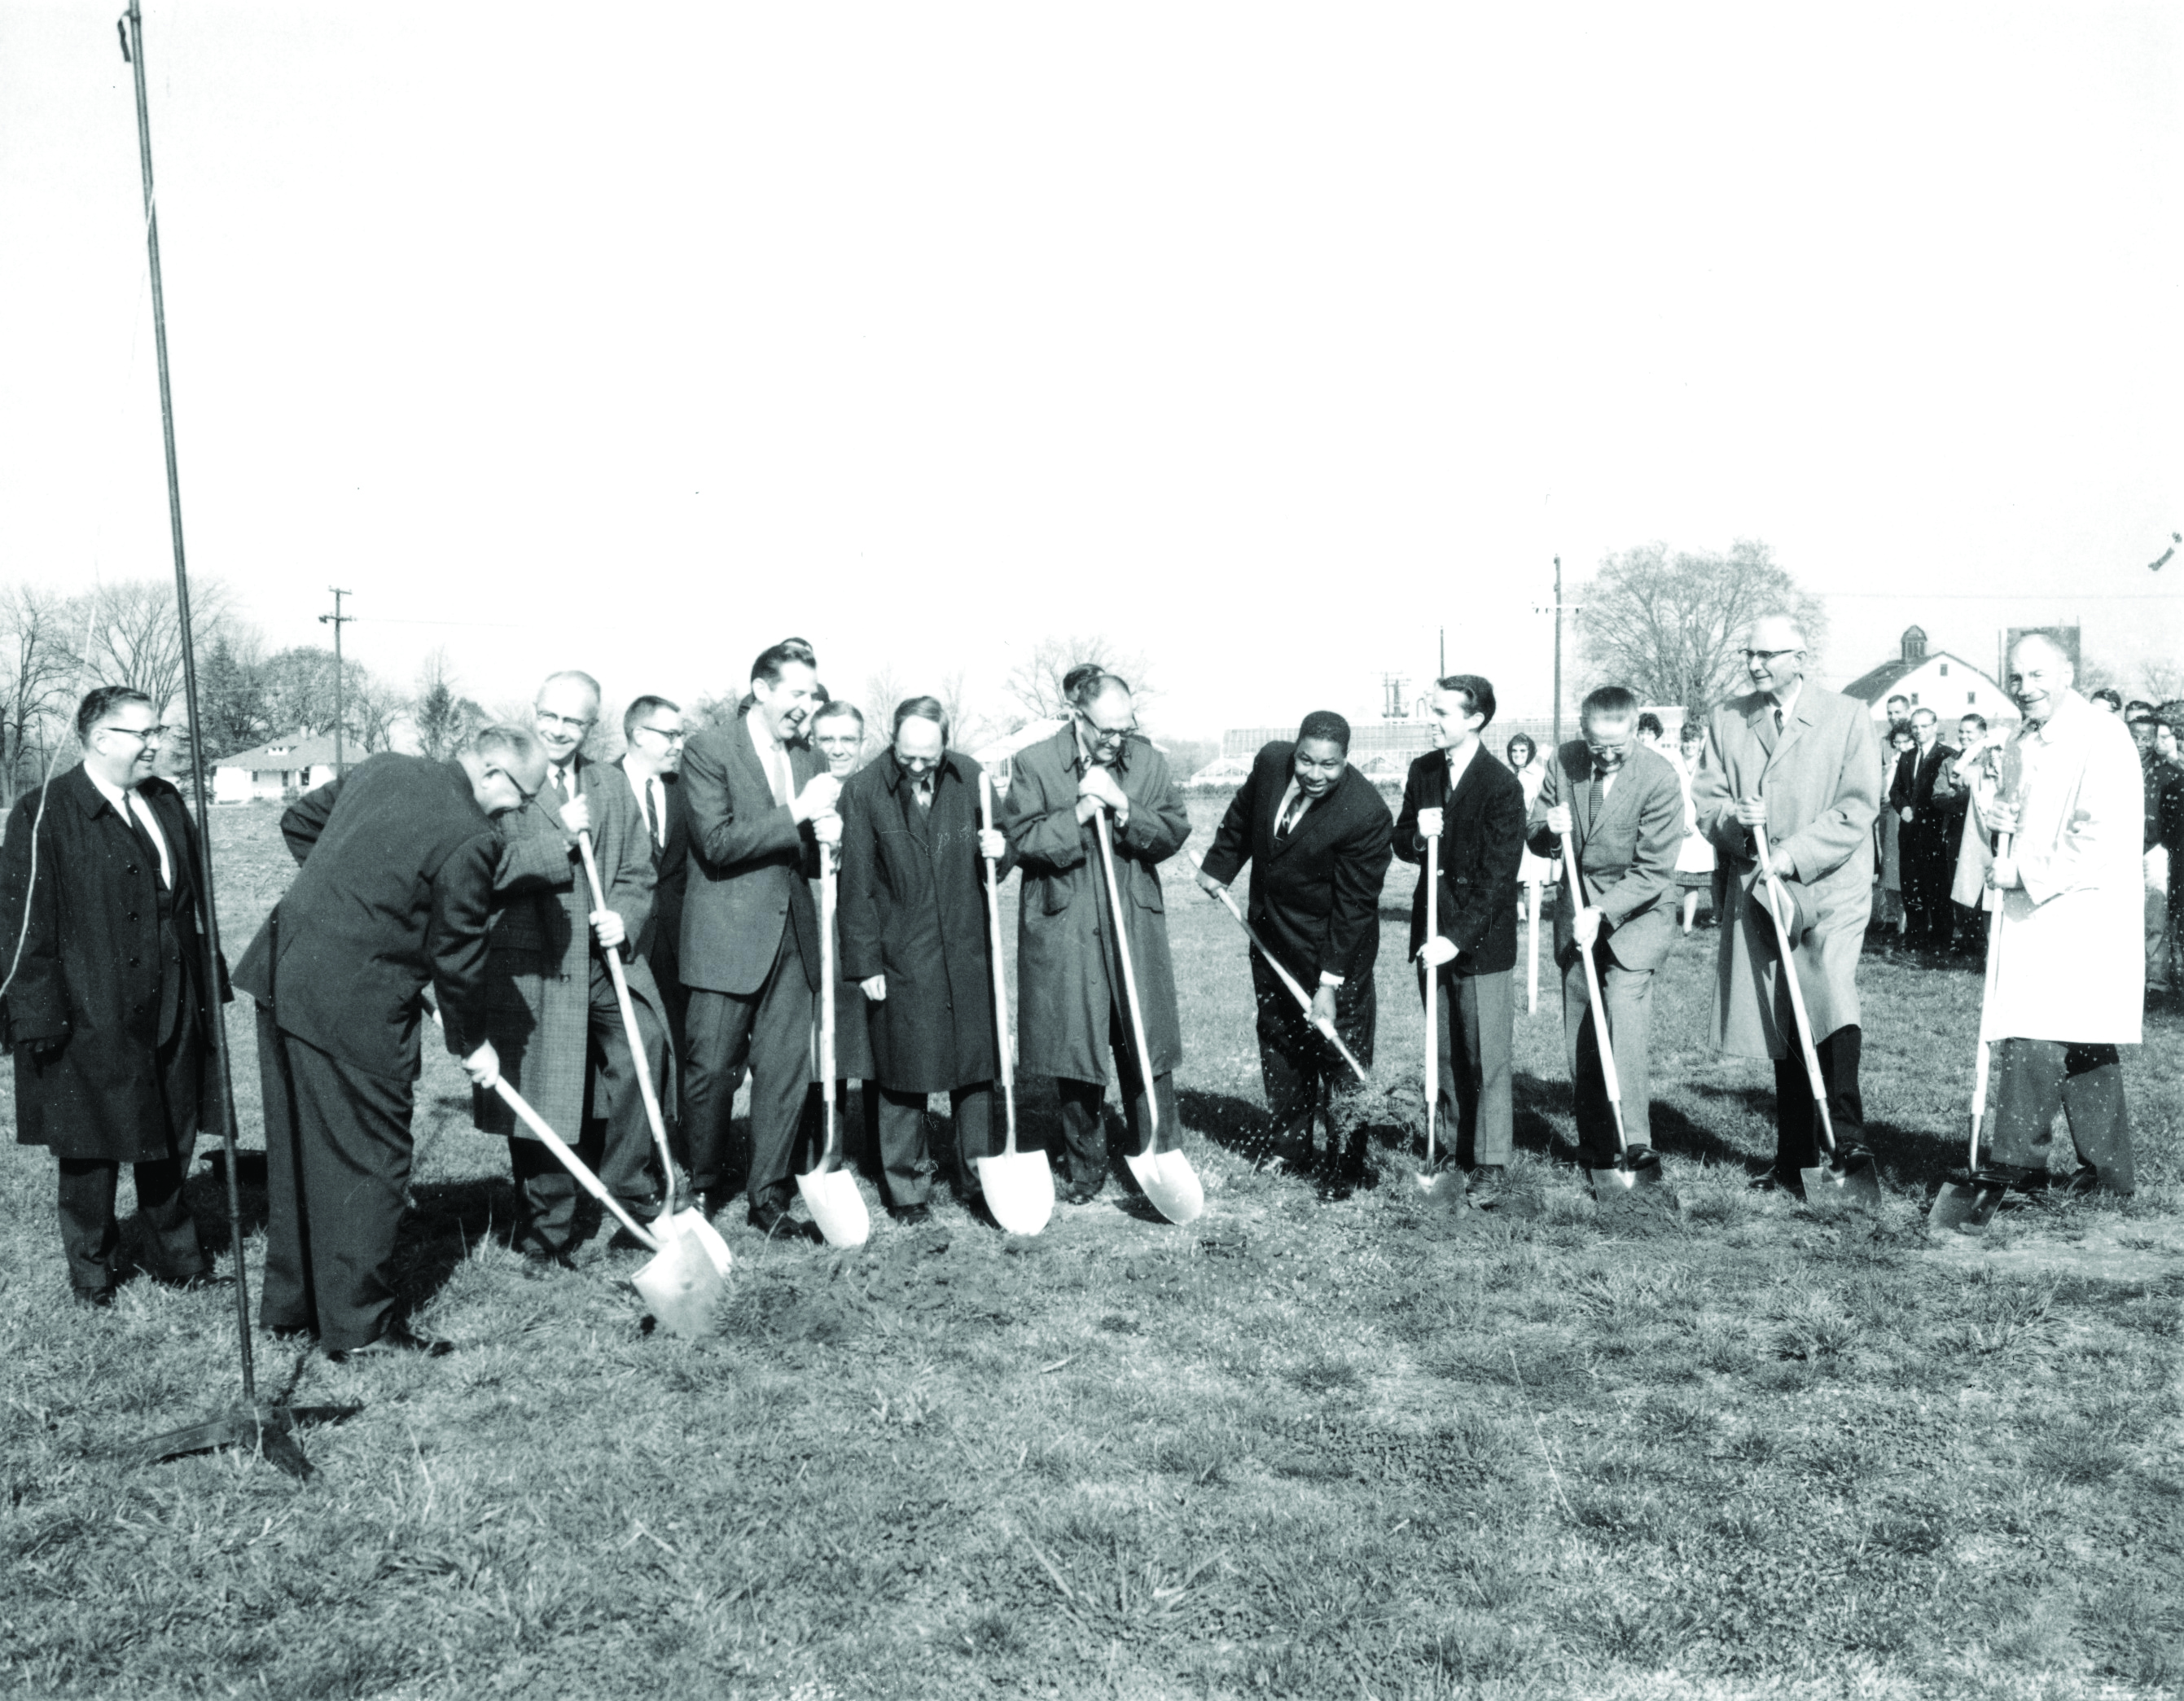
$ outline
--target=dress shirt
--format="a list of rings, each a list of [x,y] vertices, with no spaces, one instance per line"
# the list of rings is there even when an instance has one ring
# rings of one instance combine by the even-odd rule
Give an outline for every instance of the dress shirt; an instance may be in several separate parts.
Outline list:
[[[171,890],[174,885],[172,865],[166,840],[148,802],[136,788],[125,790],[93,774],[86,765],[85,772],[99,792],[123,817],[125,823],[139,823],[149,836],[158,853],[159,878],[163,885]]]
[[[1282,820],[1293,806],[1299,806],[1296,818],[1289,823],[1289,833],[1294,834],[1315,800],[1301,793],[1301,785],[1293,777],[1284,792],[1276,813],[1277,839],[1286,837],[1280,833]],[[1340,988],[1344,983],[1344,976],[1323,970],[1320,973],[1319,984],[1324,986]]]
[[[762,768],[766,774],[777,806],[791,806],[795,795],[794,776],[786,746],[775,738],[760,713],[754,710],[744,717],[748,735]]]
[[[638,806],[640,817],[654,834],[656,848],[665,848],[667,834],[666,811],[663,783],[657,774],[645,774],[625,760],[624,770],[628,784]]]

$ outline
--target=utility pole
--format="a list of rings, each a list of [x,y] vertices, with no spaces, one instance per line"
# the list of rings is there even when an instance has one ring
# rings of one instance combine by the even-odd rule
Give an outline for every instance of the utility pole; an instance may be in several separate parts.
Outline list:
[[[1563,721],[1563,616],[1565,612],[1577,612],[1582,605],[1564,603],[1563,593],[1562,565],[1558,555],[1554,558],[1554,594],[1552,605],[1534,605],[1534,613],[1552,613],[1554,618],[1552,737],[1555,749],[1560,750]]]
[[[1446,677],[1446,628],[1443,625],[1439,630],[1439,668],[1435,678]]]
[[[354,592],[340,588],[329,588],[335,600],[334,612],[319,616],[320,622],[332,624],[334,630],[336,717],[334,732],[335,735],[337,779],[345,776],[344,720],[345,713],[342,626],[357,617],[345,616],[342,611],[343,597]]]

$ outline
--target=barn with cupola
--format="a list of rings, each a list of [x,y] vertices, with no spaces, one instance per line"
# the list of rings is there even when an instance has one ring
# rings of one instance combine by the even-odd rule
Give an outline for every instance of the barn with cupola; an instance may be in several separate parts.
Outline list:
[[[1926,631],[1914,624],[1902,634],[1899,656],[1874,668],[1841,688],[1844,694],[1865,703],[1876,722],[1886,722],[1888,700],[1898,696],[1907,698],[1912,709],[1928,708],[1936,713],[1946,733],[1966,713],[1980,713],[1992,725],[2019,721],[2021,714],[1998,683],[1981,668],[1953,652],[1930,648]]]

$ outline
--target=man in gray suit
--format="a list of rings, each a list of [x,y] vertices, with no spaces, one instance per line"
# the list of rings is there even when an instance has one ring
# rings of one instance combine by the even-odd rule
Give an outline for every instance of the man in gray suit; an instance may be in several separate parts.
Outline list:
[[[794,1149],[800,1124],[816,1128],[810,1048],[821,968],[818,920],[809,881],[816,873],[816,845],[839,844],[838,781],[800,740],[820,700],[814,651],[800,639],[773,644],[753,663],[750,700],[727,726],[704,729],[688,740],[682,772],[691,836],[680,957],[687,996],[684,1105],[693,1185],[715,1210],[728,1184],[730,1107],[746,1064],[752,1079],[749,1222],[760,1231],[817,1238],[812,1225],[789,1219]]]
[[[1716,1047],[1732,1055],[1773,1059],[1777,1085],[1778,1149],[1771,1185],[1797,1187],[1800,1170],[1819,1163],[1818,1113],[1796,1033],[1774,926],[1762,906],[1755,834],[1766,834],[1773,868],[1795,908],[1788,924],[1798,984],[1810,1019],[1835,1138],[1844,1151],[1863,1151],[1859,1009],[1854,978],[1871,912],[1875,823],[1880,806],[1883,763],[1868,709],[1806,678],[1807,640],[1794,617],[1774,614],[1753,623],[1743,654],[1753,692],[1719,705],[1710,715],[1708,750],[1693,788],[1696,824],[1723,856],[1715,877],[1716,910],[1723,917],[1714,1009]]]
[[[1597,1014],[1591,1009],[1583,956],[1591,953],[1599,977],[1621,1095],[1622,1126],[1634,1154],[1650,1146],[1650,1025],[1653,975],[1674,941],[1675,866],[1685,827],[1681,783],[1673,765],[1636,738],[1637,698],[1626,688],[1608,685],[1590,694],[1580,706],[1581,738],[1563,745],[1546,774],[1530,818],[1529,848],[1561,867],[1561,843],[1573,844],[1585,895],[1583,907],[1574,906],[1566,876],[1557,880],[1556,961],[1562,971],[1564,1024],[1581,1160],[1589,1169],[1612,1167],[1620,1149],[1598,1051]]]

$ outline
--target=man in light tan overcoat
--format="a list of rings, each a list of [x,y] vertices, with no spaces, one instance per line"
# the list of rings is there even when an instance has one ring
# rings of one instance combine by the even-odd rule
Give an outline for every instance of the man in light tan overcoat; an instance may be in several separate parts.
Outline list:
[[[1880,753],[1865,705],[1806,679],[1807,640],[1794,618],[1776,615],[1754,622],[1743,655],[1753,691],[1715,707],[1709,718],[1708,747],[1692,791],[1698,826],[1722,854],[1714,895],[1722,922],[1714,1010],[1714,1043],[1725,1053],[1774,1060],[1779,1135],[1773,1182],[1795,1188],[1800,1169],[1819,1163],[1818,1115],[1797,1032],[1773,923],[1763,905],[1754,835],[1764,832],[1774,871],[1792,903],[1793,963],[1812,1029],[1833,1130],[1839,1149],[1862,1152],[1864,1120],[1858,1074],[1861,1035],[1855,976],[1872,907],[1874,825],[1880,805]]]

